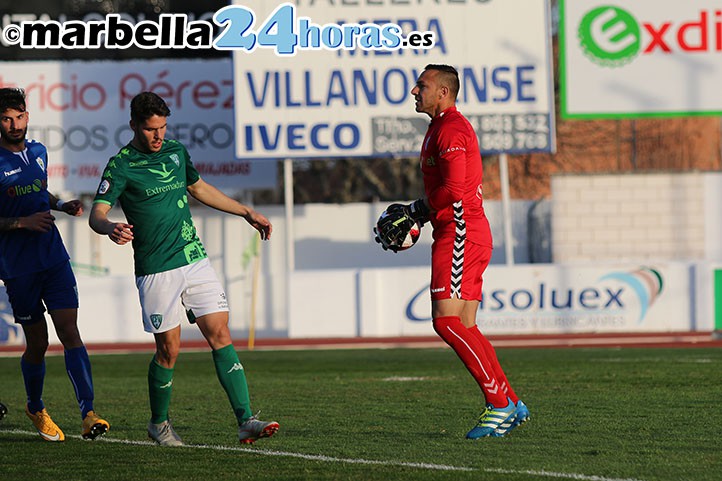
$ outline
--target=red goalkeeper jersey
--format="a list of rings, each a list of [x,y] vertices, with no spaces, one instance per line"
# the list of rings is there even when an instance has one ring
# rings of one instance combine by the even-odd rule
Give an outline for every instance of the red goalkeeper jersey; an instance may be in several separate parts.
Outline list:
[[[483,173],[482,162],[476,135],[469,121],[454,107],[450,107],[432,119],[423,142],[420,158],[426,196],[434,212],[431,216],[434,238],[465,233],[468,240],[483,245],[492,245],[492,234],[483,208],[482,187]]]

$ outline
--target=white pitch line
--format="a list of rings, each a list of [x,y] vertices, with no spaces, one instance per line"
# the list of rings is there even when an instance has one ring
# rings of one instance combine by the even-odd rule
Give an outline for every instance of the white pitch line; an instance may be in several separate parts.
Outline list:
[[[479,471],[490,473],[515,475],[523,474],[540,478],[548,478],[569,479],[581,481],[644,481],[636,478],[610,478],[601,476],[531,470],[517,470],[486,468],[479,470],[467,467],[425,463],[371,460],[356,458],[340,458],[323,455],[317,455],[251,448],[229,446],[187,444],[186,445],[170,449],[202,449],[220,451],[240,452],[259,455],[270,456],[289,457],[314,461],[386,466],[394,466],[443,471],[462,471],[466,472]],[[94,441],[99,442],[145,446],[155,446],[155,442],[147,441],[138,441],[101,437]],[[17,430],[2,430],[0,432],[5,433],[33,436],[37,436],[36,432]],[[66,435],[66,438],[72,438],[90,442],[77,435]]]
[[[187,445],[171,448],[174,449],[203,449],[221,451],[241,452],[245,453],[269,456],[291,457],[308,460],[354,464],[379,465],[408,467],[431,470],[450,471],[475,471],[474,468],[426,463],[421,463],[394,461],[384,461],[348,458],[339,458],[323,455],[315,455],[289,452],[229,446],[211,445],[185,444]],[[156,443],[149,441],[136,441],[104,437],[100,437],[94,441],[101,442],[131,445],[156,446]],[[17,430],[0,431],[0,432],[24,435],[37,436],[36,432]],[[85,441],[81,436],[75,435],[66,435],[66,438],[73,438]]]

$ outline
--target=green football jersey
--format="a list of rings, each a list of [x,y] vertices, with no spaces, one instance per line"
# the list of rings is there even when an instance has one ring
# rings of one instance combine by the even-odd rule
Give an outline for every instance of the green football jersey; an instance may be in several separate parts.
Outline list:
[[[94,202],[112,205],[118,200],[127,218],[127,224],[132,224],[135,274],[141,276],[166,271],[190,264],[207,257],[205,250],[197,235],[188,204],[187,186],[196,183],[200,178],[190,159],[190,155],[182,144],[174,140],[165,140],[159,152],[145,153],[128,144],[116,155],[110,159],[104,171]]]

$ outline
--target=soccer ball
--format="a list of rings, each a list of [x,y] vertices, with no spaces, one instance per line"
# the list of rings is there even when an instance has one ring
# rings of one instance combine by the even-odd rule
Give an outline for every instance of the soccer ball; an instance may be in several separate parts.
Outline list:
[[[413,221],[413,224],[406,235],[404,239],[400,242],[397,240],[390,244],[387,244],[381,240],[385,237],[386,232],[384,231],[390,229],[390,225],[386,219],[389,215],[387,211],[384,211],[379,218],[376,225],[377,240],[383,244],[385,244],[385,248],[398,252],[409,249],[418,242],[421,232],[421,225],[418,221]],[[407,216],[407,222],[409,220]]]
[[[414,222],[414,224],[404,239],[400,246],[398,246],[398,251],[402,251],[410,248],[417,243],[420,237],[421,231],[421,226],[418,222]]]

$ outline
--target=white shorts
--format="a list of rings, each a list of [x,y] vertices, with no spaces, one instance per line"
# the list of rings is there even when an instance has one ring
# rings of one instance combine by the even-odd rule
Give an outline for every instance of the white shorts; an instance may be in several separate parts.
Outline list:
[[[168,331],[180,325],[181,320],[186,318],[192,321],[196,318],[212,313],[229,311],[226,295],[209,260],[206,258],[192,264],[168,271],[136,277],[136,285],[138,289],[142,311],[144,330],[151,333],[160,333]]]

